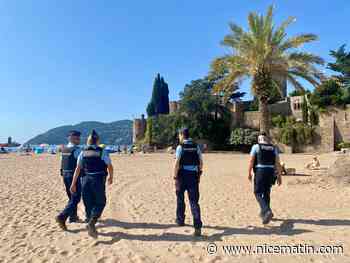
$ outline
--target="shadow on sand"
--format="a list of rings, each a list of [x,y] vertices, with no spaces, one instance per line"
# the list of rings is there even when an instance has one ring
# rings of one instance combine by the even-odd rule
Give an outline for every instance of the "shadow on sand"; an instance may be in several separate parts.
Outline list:
[[[220,226],[204,226],[202,230],[209,229],[220,231],[210,236],[194,237],[190,234],[167,233],[159,234],[134,234],[119,232],[100,232],[99,236],[110,237],[113,239],[106,241],[97,241],[96,245],[101,244],[110,245],[122,240],[153,241],[189,242],[201,242],[205,241],[207,242],[222,241],[222,238],[226,236],[239,235],[268,235],[275,234],[273,235],[292,236],[313,231],[302,229],[286,229],[279,226],[259,227],[250,226],[245,228],[236,228]],[[177,226],[174,224],[140,223],[130,223],[112,219],[108,219],[100,222],[98,227],[99,229],[107,227],[120,227],[126,229],[167,229],[175,227]]]
[[[284,177],[309,177],[313,175],[309,174],[306,174],[297,173],[293,174],[286,174],[282,176]]]
[[[167,233],[157,234],[135,234],[119,232],[100,232],[99,235],[105,237],[110,237],[112,240],[100,240],[96,242],[96,245],[100,244],[109,245],[113,244],[122,240],[153,241],[188,242],[207,242],[222,241],[223,237],[237,235],[270,235],[291,236],[313,232],[313,231],[306,229],[295,228],[295,224],[304,224],[322,226],[350,226],[350,220],[330,219],[321,219],[317,220],[309,219],[282,219],[274,218],[273,222],[281,222],[280,226],[268,226],[264,227],[250,226],[243,228],[238,228],[222,226],[215,226],[205,225],[202,230],[209,229],[218,231],[219,232],[208,236],[204,235],[201,237],[194,237],[190,234]],[[125,229],[153,229],[164,230],[176,227],[178,226],[174,224],[166,224],[134,222],[126,222],[113,219],[108,219],[99,221],[98,229],[113,227],[117,227]],[[70,230],[71,233],[78,233],[86,229],[78,229],[76,230]]]
[[[309,219],[280,219],[276,218],[271,220],[276,221],[280,221],[282,222],[280,226],[280,228],[284,231],[289,231],[293,229],[294,229],[294,224],[305,224],[321,226],[350,226],[350,220],[342,219],[321,219],[317,220]]]

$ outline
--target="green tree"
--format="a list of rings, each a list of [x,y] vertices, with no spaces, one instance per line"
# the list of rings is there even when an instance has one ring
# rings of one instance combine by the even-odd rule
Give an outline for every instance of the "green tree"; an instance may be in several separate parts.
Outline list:
[[[146,110],[149,117],[150,116],[156,116],[160,114],[168,114],[169,112],[169,90],[168,85],[164,80],[164,78],[160,76],[159,72],[154,81],[152,95],[151,100],[148,105]]]
[[[335,62],[334,63],[330,63],[328,64],[328,68],[340,74],[337,77],[343,86],[348,89],[350,88],[350,52],[346,52],[345,47],[345,45],[342,45],[338,50],[334,51],[332,50],[330,53],[331,56],[335,58]]]
[[[226,143],[230,134],[230,121],[231,117],[229,112],[226,107],[218,103],[216,96],[213,96],[212,91],[212,83],[207,79],[201,79],[190,82],[192,83],[185,86],[184,91],[180,93],[180,109],[179,114],[184,116],[183,123],[190,128],[191,133],[194,138],[208,139],[215,144],[222,145]]]
[[[340,86],[338,81],[336,79],[332,78],[322,82],[322,84],[315,88],[315,89],[310,98],[310,101],[312,105],[316,105],[319,109],[325,109],[329,106],[343,106],[346,104],[347,98],[347,94],[345,89]]]
[[[212,64],[212,69],[210,74],[211,78],[218,79],[215,86],[215,90],[225,92],[231,89],[233,84],[238,82],[248,77],[252,82],[252,93],[259,99],[259,108],[262,117],[260,129],[265,132],[269,132],[269,117],[268,104],[273,88],[281,88],[272,76],[278,76],[287,79],[296,89],[301,90],[303,87],[298,79],[301,78],[311,83],[312,85],[317,86],[323,74],[314,66],[323,64],[323,60],[319,57],[309,53],[298,51],[297,49],[304,44],[316,40],[317,36],[313,34],[303,34],[287,38],[286,28],[296,19],[291,16],[279,26],[275,26],[273,22],[273,9],[270,5],[266,16],[260,16],[255,13],[250,13],[248,17],[249,29],[246,31],[241,27],[233,23],[230,24],[231,33],[226,36],[223,41],[223,45],[232,49],[232,55],[228,55],[215,59]]]

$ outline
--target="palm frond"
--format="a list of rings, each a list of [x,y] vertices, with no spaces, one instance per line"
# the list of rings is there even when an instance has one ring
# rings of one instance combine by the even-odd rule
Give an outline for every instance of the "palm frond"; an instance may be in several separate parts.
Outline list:
[[[280,45],[280,49],[283,51],[285,51],[292,48],[297,48],[306,43],[312,42],[317,40],[318,38],[318,36],[314,34],[302,34],[290,38],[286,40]]]
[[[324,64],[324,59],[319,56],[317,56],[313,54],[305,52],[293,52],[288,55],[288,60],[292,61],[292,60],[304,63],[308,63],[322,65]]]

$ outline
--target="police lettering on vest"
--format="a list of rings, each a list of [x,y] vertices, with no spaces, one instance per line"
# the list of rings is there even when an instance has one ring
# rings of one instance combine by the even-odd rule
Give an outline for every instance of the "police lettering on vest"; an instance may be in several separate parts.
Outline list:
[[[90,146],[83,150],[82,157],[82,165],[85,175],[99,175],[106,176],[107,174],[107,166],[103,160],[102,161],[102,157],[103,149],[99,147],[94,147]]]
[[[275,148],[273,145],[269,144],[258,144],[259,146],[259,150],[256,157],[256,166],[260,166],[258,165],[265,166],[274,166],[275,164],[276,157]]]
[[[196,144],[192,142],[189,142],[181,144],[182,150],[180,161],[180,167],[182,167],[188,165],[199,165],[200,163],[200,157],[199,157],[197,144]]]
[[[64,173],[73,173],[77,165],[77,159],[75,158],[75,154],[76,148],[74,147],[65,147],[62,149],[61,160],[61,172]]]

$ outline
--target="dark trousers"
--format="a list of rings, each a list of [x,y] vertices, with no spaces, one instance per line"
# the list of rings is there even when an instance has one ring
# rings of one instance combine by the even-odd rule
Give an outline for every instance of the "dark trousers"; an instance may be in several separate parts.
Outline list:
[[[81,188],[80,179],[78,179],[77,186],[77,191],[73,194],[70,192],[70,188],[72,183],[73,178],[73,174],[71,173],[65,173],[67,174],[63,174],[63,179],[68,199],[68,202],[66,206],[59,216],[60,217],[65,220],[69,217],[69,218],[73,220],[77,218],[77,208],[79,203],[81,199]]]
[[[185,220],[185,192],[187,191],[193,218],[193,223],[195,228],[202,228],[201,213],[199,203],[199,196],[200,198],[199,189],[199,180],[198,173],[184,170],[179,171],[179,178],[177,184],[176,190],[177,202],[177,206],[176,215],[178,223],[183,223]]]
[[[106,194],[105,190],[106,176],[98,175],[86,175],[81,178],[82,188],[82,196],[83,200],[86,210],[86,215],[87,219],[95,218],[97,219],[101,216],[106,204]]]
[[[267,211],[271,211],[270,204],[270,196],[273,178],[275,172],[273,168],[258,168],[255,170],[254,183],[254,191],[256,199],[260,207],[261,211],[260,215],[264,215]]]

